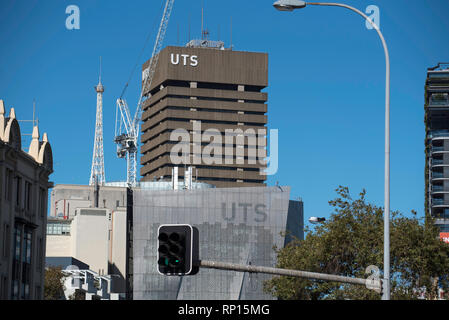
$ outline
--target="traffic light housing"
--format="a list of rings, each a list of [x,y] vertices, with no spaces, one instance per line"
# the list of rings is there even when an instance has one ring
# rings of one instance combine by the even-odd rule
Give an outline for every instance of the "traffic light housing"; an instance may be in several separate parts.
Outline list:
[[[158,239],[157,243],[158,253],[157,257],[158,267],[158,272],[164,275],[179,276],[196,274],[199,270],[198,261],[199,254],[198,239],[198,228],[185,224],[173,224],[169,225],[161,225],[158,229]]]

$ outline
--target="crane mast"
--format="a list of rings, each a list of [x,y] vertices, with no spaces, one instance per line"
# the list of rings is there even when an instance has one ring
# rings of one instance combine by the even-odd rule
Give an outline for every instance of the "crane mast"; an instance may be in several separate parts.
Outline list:
[[[149,65],[143,72],[142,77],[143,84],[140,96],[133,119],[128,106],[125,100],[121,98],[117,99],[115,137],[114,141],[117,145],[117,154],[119,158],[126,158],[127,162],[127,184],[131,187],[135,187],[137,182],[137,163],[138,141],[140,130],[140,124],[142,113],[142,105],[145,93],[151,86],[152,81],[157,65],[159,57],[159,53],[161,49],[166,32],[174,2],[174,0],[167,0],[165,6]]]

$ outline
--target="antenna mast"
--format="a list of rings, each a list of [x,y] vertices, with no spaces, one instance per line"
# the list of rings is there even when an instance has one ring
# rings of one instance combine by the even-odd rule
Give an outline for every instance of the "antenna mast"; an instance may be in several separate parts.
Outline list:
[[[104,161],[103,142],[103,124],[102,111],[103,101],[102,97],[104,90],[104,88],[101,82],[101,56],[100,58],[100,68],[99,81],[98,85],[94,87],[97,94],[96,120],[95,133],[92,166],[90,180],[89,185],[95,185],[97,180],[99,185],[104,185],[105,183]]]

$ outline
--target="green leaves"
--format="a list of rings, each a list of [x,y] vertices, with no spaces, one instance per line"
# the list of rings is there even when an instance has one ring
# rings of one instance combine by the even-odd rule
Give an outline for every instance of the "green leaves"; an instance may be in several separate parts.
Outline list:
[[[383,273],[383,208],[366,202],[366,191],[362,190],[357,199],[352,200],[348,188],[340,186],[337,190],[338,197],[328,203],[334,208],[334,212],[328,220],[311,231],[307,230],[305,240],[293,242],[283,249],[278,250],[278,267],[283,268],[367,278],[366,268],[371,265],[377,266]],[[440,286],[446,290],[449,286],[449,245],[440,241],[438,229],[429,218],[419,219],[414,211],[411,217],[405,217],[398,212],[392,212],[390,219],[390,241],[392,286],[391,299],[414,299],[418,298],[417,289],[425,289],[427,298],[436,298],[438,289],[437,280],[439,278]],[[277,277],[265,283],[265,290],[282,299],[380,299],[380,294],[361,286],[293,278]]]
[[[59,300],[64,299],[64,283],[63,285],[64,276],[60,267],[49,267],[45,269],[44,290],[44,300]]]

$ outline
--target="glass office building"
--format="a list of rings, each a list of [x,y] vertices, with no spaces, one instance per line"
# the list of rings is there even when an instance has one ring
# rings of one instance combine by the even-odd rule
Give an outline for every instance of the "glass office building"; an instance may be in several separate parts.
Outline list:
[[[449,63],[440,63],[435,67],[428,69],[425,90],[425,114],[426,136],[425,144],[426,162],[425,176],[426,186],[426,190],[425,205],[427,213],[436,218],[436,222],[440,228],[441,233],[449,233]]]

